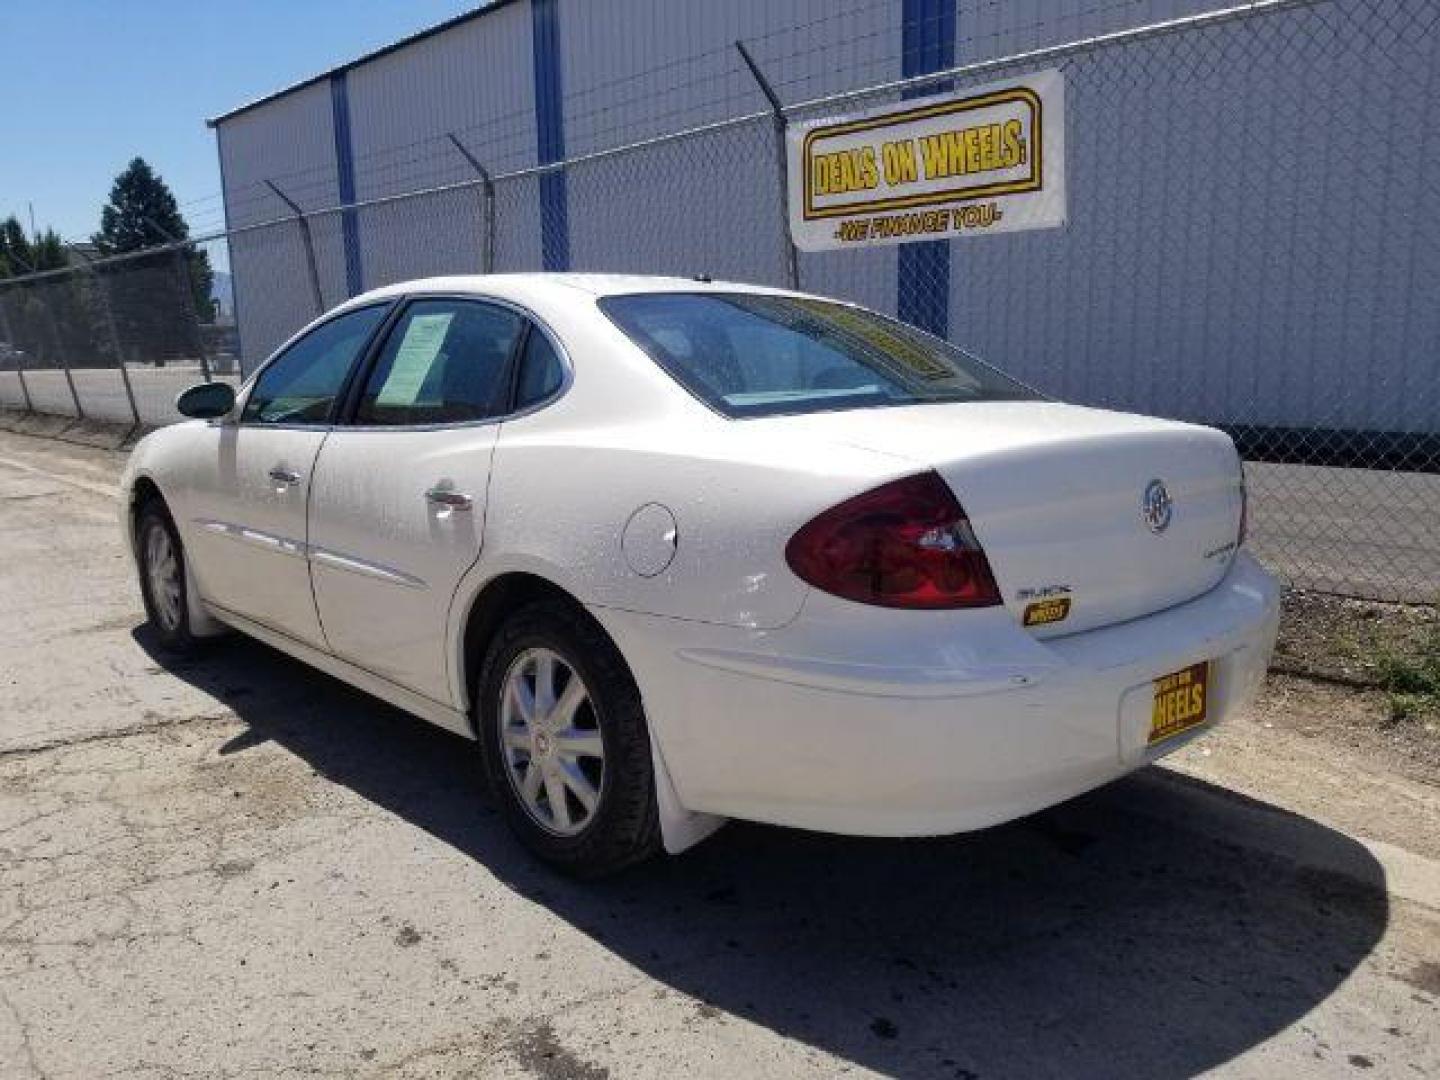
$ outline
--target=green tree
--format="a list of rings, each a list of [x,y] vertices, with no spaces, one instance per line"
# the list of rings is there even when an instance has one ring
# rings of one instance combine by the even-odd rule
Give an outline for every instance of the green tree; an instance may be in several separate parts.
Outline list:
[[[176,297],[177,256],[171,251],[124,262],[103,271],[111,282],[115,314],[127,352],[159,362],[174,356],[193,355],[199,347],[198,332],[189,322],[183,296]],[[101,256],[127,254],[188,240],[189,228],[170,189],[148,163],[138,156],[115,178],[107,204],[102,208],[100,230],[91,238]],[[214,306],[211,295],[214,277],[207,253],[188,245],[183,248],[184,271],[190,294],[189,305],[200,322],[214,321]]]
[[[28,238],[18,219],[12,215],[0,223],[0,278],[23,276],[27,274],[62,269],[69,265],[64,243],[52,228]]]
[[[4,304],[4,320],[0,320],[0,329],[7,327],[14,346],[25,349],[32,363],[57,363],[63,354],[73,366],[94,362],[96,353],[85,287],[76,275],[52,275],[33,281],[22,281],[0,292],[0,304]],[[0,223],[0,281],[67,268],[70,264],[64,243],[52,228],[29,237],[13,215]]]
[[[36,272],[42,272],[66,268],[69,264],[69,259],[63,242],[58,234],[52,229],[47,228],[44,232],[39,233],[32,238],[30,246],[30,263]]]
[[[30,249],[30,244],[18,219],[12,215],[0,223],[0,278],[19,276],[33,271],[33,253]]]
[[[175,198],[161,177],[141,158],[137,157],[115,178],[108,201],[101,211],[101,230],[91,238],[104,255],[126,253],[188,238],[188,227],[179,211]]]

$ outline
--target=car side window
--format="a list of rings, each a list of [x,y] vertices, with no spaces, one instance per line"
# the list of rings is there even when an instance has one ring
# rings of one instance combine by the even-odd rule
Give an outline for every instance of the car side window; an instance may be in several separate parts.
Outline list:
[[[532,324],[522,354],[514,406],[516,410],[522,410],[541,401],[555,393],[561,386],[564,376],[563,366],[549,338],[537,327]]]
[[[387,305],[376,305],[345,313],[325,323],[297,341],[264,369],[248,397],[241,416],[241,423],[273,424],[286,423],[328,423],[336,396],[341,392],[349,372],[388,310]]]
[[[465,422],[496,417],[507,411],[510,363],[525,320],[509,309],[482,302],[439,299],[413,301],[394,325],[367,380],[355,416],[355,424],[384,426]]]

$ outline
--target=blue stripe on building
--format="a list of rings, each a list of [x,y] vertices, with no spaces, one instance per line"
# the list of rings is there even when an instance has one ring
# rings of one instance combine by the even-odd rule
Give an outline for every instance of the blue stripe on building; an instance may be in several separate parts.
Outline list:
[[[565,156],[562,83],[557,0],[531,0],[535,113],[537,133],[537,158],[541,165],[563,160]],[[546,271],[569,270],[568,196],[565,174],[561,171],[540,174],[539,185],[541,219],[542,265]]]
[[[943,337],[949,332],[950,253],[948,240],[901,244],[898,254],[897,314],[900,319]],[[909,78],[954,66],[956,31],[955,0],[902,0],[902,76]],[[938,87],[928,86],[906,97],[923,96],[937,92]]]
[[[350,208],[342,210],[341,219],[346,277],[347,296],[353,297],[363,291],[363,272],[357,212],[351,206],[356,200],[355,172],[346,74],[342,71],[331,77],[330,84],[338,191],[341,204]]]

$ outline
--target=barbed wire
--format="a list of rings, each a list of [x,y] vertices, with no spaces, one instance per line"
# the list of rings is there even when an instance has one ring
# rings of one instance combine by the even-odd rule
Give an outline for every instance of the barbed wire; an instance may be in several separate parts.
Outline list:
[[[1013,8],[1003,0],[960,0],[958,15],[939,13],[902,20],[898,34],[894,33],[894,0],[869,0],[865,3],[835,7],[820,16],[749,34],[746,39],[763,62],[773,69],[771,83],[782,92],[813,84],[837,65],[813,62],[801,74],[787,74],[789,62],[848,52],[847,73],[859,81],[894,64],[900,57],[906,27],[922,35],[929,26],[955,16],[965,29],[958,43],[973,60],[986,44],[1016,40],[1028,33],[1058,30],[1100,16],[1154,7],[1156,0],[1100,0],[987,32],[976,32],[974,21]],[[567,109],[566,118],[572,144],[577,150],[598,150],[627,139],[639,139],[688,120],[720,118],[736,105],[757,102],[755,87],[735,54],[733,43],[728,42],[637,71],[575,86],[561,97],[568,104],[599,98],[617,89],[650,82],[668,73],[691,70],[711,62],[723,62],[722,70],[704,72],[588,109]],[[416,187],[449,176],[452,168],[461,168],[445,131],[355,154],[356,186],[375,195],[390,194],[404,181]],[[493,173],[527,164],[528,148],[502,153],[501,148],[533,131],[533,110],[524,107],[456,128],[453,133],[462,138],[482,137],[472,151],[494,157],[488,164]],[[332,160],[266,177],[307,208],[338,198]],[[275,211],[274,194],[259,180],[224,192],[216,191],[185,200],[182,207],[225,200],[230,222],[249,224],[256,214]],[[705,106],[677,106],[672,103],[727,81],[737,88],[721,98],[710,94]],[[856,34],[852,23],[864,15],[885,16],[887,26]],[[897,41],[896,45],[859,60],[861,43]],[[806,40],[805,46],[777,52],[766,46],[787,37]],[[843,40],[815,39],[816,30],[844,27]],[[587,130],[587,122],[620,113],[625,119]],[[1219,0],[1198,0],[1189,6],[1204,10],[1224,6]],[[636,110],[648,104],[657,108],[648,114]]]

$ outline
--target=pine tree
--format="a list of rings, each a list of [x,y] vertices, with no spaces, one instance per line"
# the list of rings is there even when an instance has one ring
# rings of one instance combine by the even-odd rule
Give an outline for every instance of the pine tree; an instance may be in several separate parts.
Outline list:
[[[30,249],[30,244],[18,219],[12,215],[0,223],[0,278],[19,276],[33,272],[33,253]]]
[[[97,356],[84,284],[73,275],[59,275],[21,284],[0,294],[5,316],[0,322],[0,332],[8,328],[12,346],[25,350],[33,363],[57,364],[62,355],[74,366],[95,362]],[[69,260],[63,241],[52,228],[28,237],[18,220],[12,216],[0,223],[0,280],[68,268]]]
[[[116,319],[128,354],[159,363],[172,356],[194,355],[198,345],[195,328],[189,322],[183,295],[176,297],[173,276],[168,287],[163,284],[165,268],[175,275],[176,254],[168,252],[132,260],[104,271],[111,280]],[[102,208],[100,230],[91,238],[101,256],[125,254],[188,240],[189,230],[172,192],[161,177],[141,158],[135,157],[115,179],[106,205]],[[214,307],[211,295],[214,275],[206,252],[187,245],[183,250],[185,272],[190,292],[190,307],[200,321],[213,321]]]
[[[180,213],[173,194],[160,176],[142,158],[136,157],[116,178],[111,189],[108,204],[102,208],[100,231],[91,238],[103,255],[127,253],[188,238],[188,227]]]
[[[61,237],[52,229],[48,229],[33,236],[30,247],[30,263],[36,272],[42,272],[66,268],[70,263]]]
[[[28,238],[18,219],[12,216],[0,222],[0,278],[24,276],[28,274],[66,268],[68,261],[63,242],[52,228]]]

